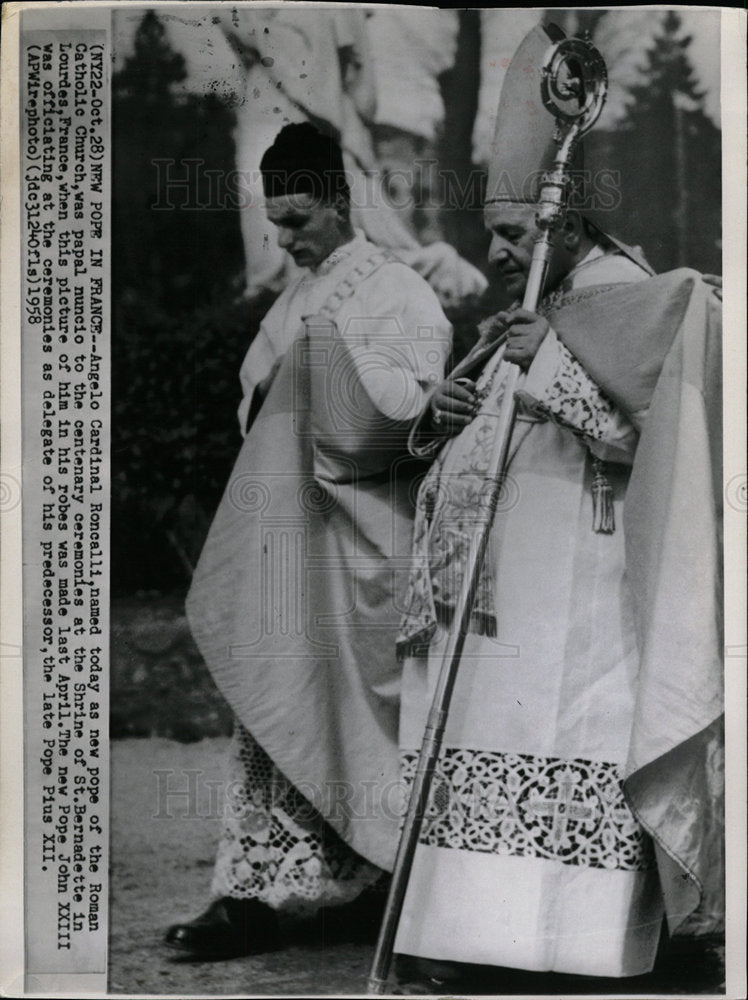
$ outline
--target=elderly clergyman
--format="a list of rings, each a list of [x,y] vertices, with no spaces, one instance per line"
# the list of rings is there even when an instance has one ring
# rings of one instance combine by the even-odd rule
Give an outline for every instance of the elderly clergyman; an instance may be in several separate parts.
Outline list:
[[[544,297],[536,314],[514,307],[488,321],[474,350],[436,391],[412,438],[413,452],[435,459],[419,491],[407,612],[399,640],[404,663],[400,741],[405,774],[412,774],[461,582],[510,361],[520,367],[519,414],[510,447],[506,484],[493,528],[395,948],[401,954],[459,965],[430,966],[432,992],[467,965],[626,978],[651,971],[665,917],[669,934],[701,934],[719,929],[723,904],[719,508],[720,498],[720,303],[712,288],[690,269],[655,276],[638,253],[604,232],[592,198],[595,177],[581,173],[582,183],[557,235]],[[540,104],[539,69],[552,38],[538,26],[527,35],[509,67],[502,91],[484,217],[491,239],[489,258],[518,304],[530,270],[540,177],[554,163],[553,119]]]
[[[278,242],[305,272],[280,295],[266,316],[242,366],[240,421],[246,437],[206,542],[187,601],[188,618],[198,646],[237,718],[227,778],[228,800],[208,909],[197,919],[169,928],[166,943],[199,958],[223,958],[265,950],[279,943],[277,912],[306,914],[329,907],[327,924],[354,920],[348,905],[391,867],[397,840],[399,667],[395,647],[412,531],[412,462],[407,453],[408,432],[443,373],[452,333],[432,288],[409,267],[352,230],[349,192],[339,145],[306,122],[284,126],[260,162],[268,218],[277,228]]]

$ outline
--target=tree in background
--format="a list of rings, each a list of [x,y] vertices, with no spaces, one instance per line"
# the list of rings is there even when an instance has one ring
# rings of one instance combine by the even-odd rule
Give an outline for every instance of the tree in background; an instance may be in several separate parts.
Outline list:
[[[234,167],[233,112],[214,95],[177,95],[174,87],[186,77],[185,60],[170,48],[162,22],[148,11],[137,29],[133,54],[113,77],[113,140],[115,169],[113,180],[113,436],[112,446],[113,586],[116,593],[184,586],[239,445],[235,413],[238,398],[238,369],[256,322],[237,298],[235,279],[243,270],[243,255],[237,212],[221,205],[219,183]],[[188,178],[187,186],[173,183]]]
[[[622,196],[621,217],[627,237],[642,244],[653,266],[659,271],[686,265],[708,272],[721,272],[721,134],[704,113],[704,93],[700,91],[688,52],[692,37],[683,34],[681,17],[673,10],[665,13],[651,48],[647,51],[642,83],[629,87],[630,101],[625,119],[612,139],[612,159],[621,169]]]
[[[145,291],[167,309],[183,310],[207,299],[209,290],[219,285],[228,290],[243,260],[235,207],[227,197],[227,180],[234,168],[234,114],[216,95],[174,94],[174,88],[187,77],[184,58],[170,49],[163,25],[152,11],[145,15],[134,38],[134,53],[113,77],[114,117],[115,186],[115,221],[117,228],[117,278],[120,291]],[[211,272],[204,267],[210,259]]]

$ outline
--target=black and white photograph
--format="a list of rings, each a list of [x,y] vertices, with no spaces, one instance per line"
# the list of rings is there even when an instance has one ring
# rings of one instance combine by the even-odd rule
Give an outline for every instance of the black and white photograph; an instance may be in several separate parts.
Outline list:
[[[745,11],[719,7],[471,8],[255,0],[241,3],[5,4],[2,76],[2,702],[3,827],[2,995],[143,996],[740,997],[746,988],[745,937]]]

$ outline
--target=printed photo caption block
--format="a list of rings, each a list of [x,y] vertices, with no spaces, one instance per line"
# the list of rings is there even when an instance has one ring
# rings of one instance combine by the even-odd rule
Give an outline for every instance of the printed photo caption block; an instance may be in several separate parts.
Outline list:
[[[106,20],[88,17],[88,24],[103,26],[75,30],[63,19],[60,29],[32,27],[39,19],[24,20],[21,36],[21,105],[23,472],[26,926],[27,974],[102,973],[106,971],[108,871],[109,422],[110,40]]]

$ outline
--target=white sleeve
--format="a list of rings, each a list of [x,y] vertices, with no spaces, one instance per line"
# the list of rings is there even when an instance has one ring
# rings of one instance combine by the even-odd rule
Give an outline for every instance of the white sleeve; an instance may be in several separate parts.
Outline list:
[[[433,388],[442,378],[451,347],[452,330],[434,293],[425,281],[403,263],[383,266],[365,282],[355,313],[339,317],[345,327],[341,331],[356,365],[359,377],[370,398],[385,416],[395,420],[413,420],[421,413]]]
[[[518,400],[530,411],[569,429],[583,438],[593,454],[600,459],[627,464],[632,463],[638,439],[637,431],[627,417],[605,395],[570,351],[558,338],[554,330],[550,329],[531,364],[524,383],[517,393]]]

